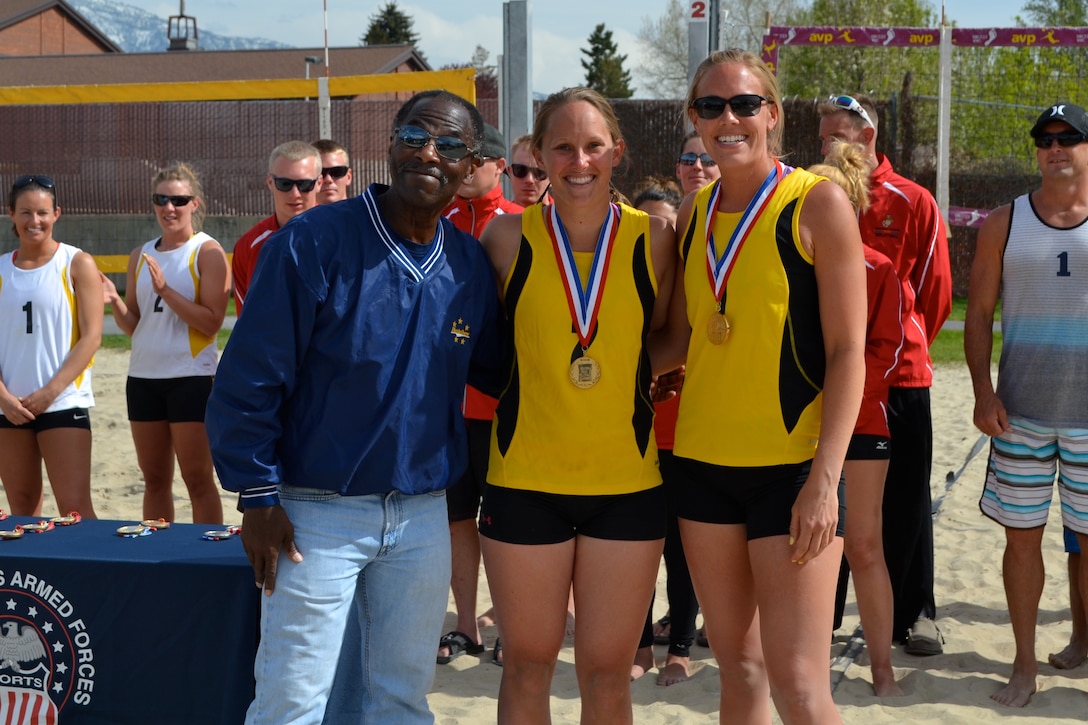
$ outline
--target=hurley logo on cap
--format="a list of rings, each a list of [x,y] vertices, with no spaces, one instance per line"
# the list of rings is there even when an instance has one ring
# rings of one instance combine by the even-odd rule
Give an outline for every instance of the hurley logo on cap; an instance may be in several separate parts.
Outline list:
[[[1081,106],[1066,102],[1058,102],[1042,112],[1031,129],[1031,136],[1037,138],[1042,135],[1047,124],[1055,122],[1061,122],[1070,126],[1076,132],[1088,137],[1088,113]]]

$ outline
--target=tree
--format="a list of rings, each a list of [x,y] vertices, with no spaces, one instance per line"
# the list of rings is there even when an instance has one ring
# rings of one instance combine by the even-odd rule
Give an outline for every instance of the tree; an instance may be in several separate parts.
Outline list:
[[[612,32],[605,29],[605,25],[602,23],[597,25],[589,37],[589,49],[580,49],[587,58],[580,61],[586,73],[586,86],[599,92],[607,98],[628,98],[633,95],[634,90],[630,85],[630,74],[622,67],[628,56],[618,54],[618,49],[612,38]]]
[[[649,95],[660,98],[682,98],[686,93],[688,74],[689,53],[688,8],[678,0],[667,0],[665,14],[657,19],[643,17],[638,37],[643,49],[642,60],[636,69]],[[759,53],[768,14],[776,24],[786,23],[788,17],[797,12],[798,0],[741,0],[730,4],[721,22],[721,48],[740,47]]]
[[[439,70],[450,70],[466,68],[472,68],[476,70],[475,83],[476,98],[480,99],[485,98],[498,98],[498,87],[497,66],[488,63],[490,52],[482,46],[477,45],[469,63],[455,63],[442,66]]]
[[[766,30],[768,16],[774,25],[788,24],[788,19],[800,11],[798,0],[741,0],[740,2],[722,3],[728,9],[721,21],[721,48],[735,47],[743,48],[758,54],[761,50],[762,41]]]
[[[391,0],[370,18],[370,23],[366,32],[360,39],[360,45],[410,44],[418,48],[419,37],[414,31],[412,18],[397,7],[396,0]]]
[[[931,52],[912,48],[832,47],[815,46],[791,49],[787,57],[780,57],[779,78],[784,94],[805,97],[825,97],[831,93],[846,92],[885,96],[899,91],[907,70],[913,70],[919,93],[933,95],[937,93],[936,81],[939,58],[935,49]],[[934,28],[938,19],[928,0],[891,0],[877,4],[866,0],[813,0],[811,8],[797,13],[787,24],[844,27],[861,26]]]
[[[1084,0],[1027,0],[1022,9],[1028,19],[1034,26],[1047,27],[1058,27],[1062,26],[1081,27],[1088,25],[1088,2]]]
[[[686,10],[679,0],[668,0],[665,15],[655,20],[644,16],[637,36],[643,47],[643,60],[636,69],[644,80],[643,87],[648,89],[648,94],[658,98],[684,98],[687,89],[688,39]]]

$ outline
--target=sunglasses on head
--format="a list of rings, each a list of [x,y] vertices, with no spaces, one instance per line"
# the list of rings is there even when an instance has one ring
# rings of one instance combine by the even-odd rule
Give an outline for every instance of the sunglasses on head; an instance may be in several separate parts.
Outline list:
[[[41,175],[23,175],[18,177],[14,180],[12,188],[17,191],[25,188],[31,185],[36,185],[42,188],[51,190],[55,188],[55,184],[54,180],[47,176]]]
[[[708,153],[700,153],[689,152],[681,154],[678,158],[677,162],[684,165],[693,166],[698,161],[704,167],[708,167],[717,166],[714,160]]]
[[[870,116],[863,106],[853,97],[846,95],[830,96],[829,102],[835,107],[839,109],[849,111],[857,114],[871,127],[875,127],[873,122]]]
[[[166,195],[156,193],[152,195],[152,200],[154,205],[162,207],[169,203],[178,208],[186,206],[196,197],[189,195]]]
[[[424,148],[433,141],[435,152],[440,156],[448,160],[460,161],[473,152],[464,141],[459,138],[450,136],[435,136],[423,129],[412,125],[407,125],[394,129],[394,139],[405,147],[419,150]]]
[[[768,98],[755,94],[739,94],[727,99],[717,96],[708,96],[697,98],[691,102],[690,107],[694,109],[699,117],[706,120],[712,120],[721,116],[727,107],[731,109],[733,114],[738,117],[751,117],[758,114],[764,102],[768,102]]]
[[[333,179],[339,179],[345,177],[349,169],[349,167],[345,165],[339,166],[324,167],[320,175],[327,176]]]
[[[511,175],[516,178],[522,179],[531,174],[535,181],[541,182],[547,180],[547,173],[544,169],[523,164],[512,163],[507,168]]]
[[[1055,141],[1062,147],[1072,147],[1088,140],[1084,134],[1072,131],[1066,131],[1064,132],[1045,134],[1035,137],[1034,142],[1035,146],[1040,149],[1049,149]]]
[[[283,177],[272,176],[273,182],[276,189],[282,192],[290,192],[293,187],[297,187],[300,193],[307,193],[313,190],[318,180],[319,179],[294,179]]]

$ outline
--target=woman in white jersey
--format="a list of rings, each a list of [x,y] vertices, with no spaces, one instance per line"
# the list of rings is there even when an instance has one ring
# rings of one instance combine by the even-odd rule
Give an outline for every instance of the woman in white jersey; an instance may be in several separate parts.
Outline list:
[[[195,173],[182,163],[159,170],[152,181],[154,210],[163,235],[133,250],[128,264],[126,296],[123,300],[112,283],[102,274],[105,297],[120,328],[132,338],[132,351],[126,388],[130,426],[145,485],[143,510],[144,518],[174,520],[172,490],[175,454],[191,500],[194,523],[223,523],[223,514],[204,425],[204,412],[218,360],[216,338],[224,320],[230,289],[230,274],[226,256],[220,244],[199,230],[203,217],[202,189]]]
[[[102,338],[102,295],[97,268],[91,255],[53,239],[53,227],[60,214],[53,180],[40,174],[17,177],[9,194],[9,208],[19,248],[0,257],[0,480],[13,515],[42,515],[42,465],[44,461],[60,514],[75,512],[86,518],[95,518],[90,496],[91,435],[88,409],[94,405],[90,368]]]

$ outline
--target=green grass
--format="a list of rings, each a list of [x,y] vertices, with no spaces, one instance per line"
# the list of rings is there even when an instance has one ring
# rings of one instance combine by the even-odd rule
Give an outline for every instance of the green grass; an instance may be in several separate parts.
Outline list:
[[[930,348],[931,359],[935,364],[946,363],[965,364],[964,345],[964,333],[960,331],[941,330]],[[994,332],[994,341],[991,359],[993,363],[997,363],[1000,357],[1002,342],[1002,335]]]
[[[131,350],[131,340],[127,335],[102,335],[101,348],[108,349]],[[220,351],[225,346],[226,342],[230,335],[230,330],[224,328],[219,331],[217,337],[217,344]],[[228,302],[226,313],[228,317],[236,315],[236,306],[232,295]],[[110,305],[105,305],[105,316],[109,318],[112,314],[112,309]]]
[[[967,301],[967,297],[954,297],[952,303],[952,307],[949,319],[961,321],[965,320]],[[1001,300],[999,299],[995,308],[994,321],[996,322],[1001,320]]]
[[[131,350],[131,339],[125,335],[102,335],[101,349]],[[221,329],[217,336],[217,346],[221,351],[224,347],[231,331],[228,329]]]

